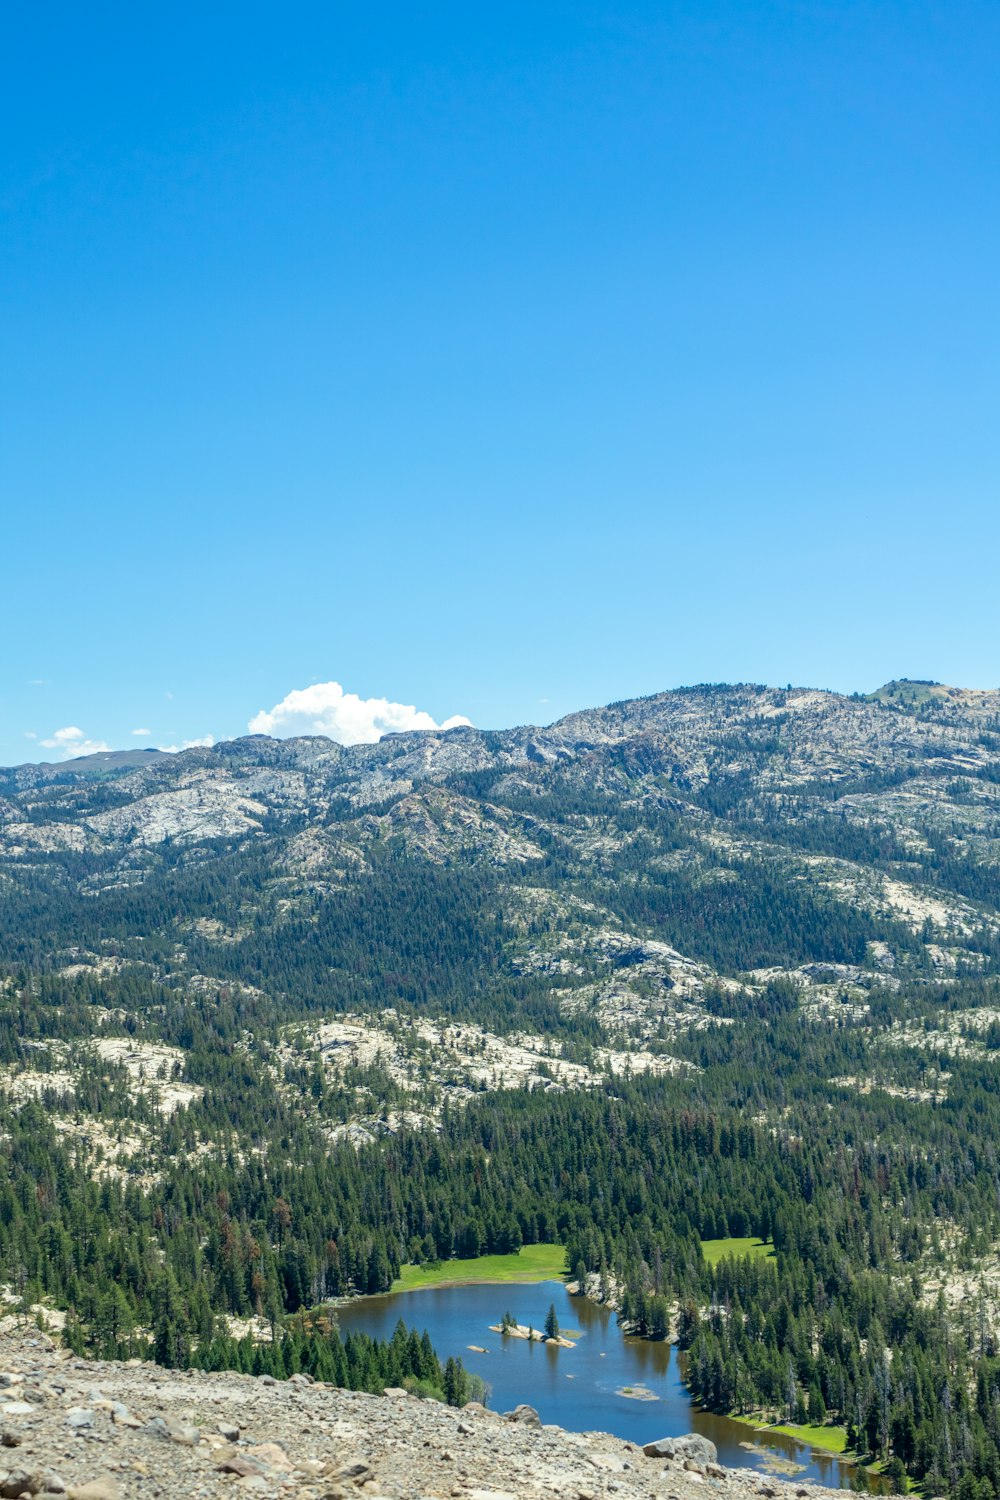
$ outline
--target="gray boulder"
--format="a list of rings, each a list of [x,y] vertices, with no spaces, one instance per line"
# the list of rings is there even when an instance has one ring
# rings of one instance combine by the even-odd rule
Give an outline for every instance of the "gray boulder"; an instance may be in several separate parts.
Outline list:
[[[673,1438],[665,1438],[643,1445],[643,1452],[648,1457],[685,1461],[690,1460],[702,1465],[717,1463],[717,1448],[710,1440],[699,1434],[693,1433]]]
[[[540,1428],[542,1424],[537,1412],[531,1405],[521,1403],[511,1411],[504,1413],[504,1420],[517,1423],[534,1428]]]

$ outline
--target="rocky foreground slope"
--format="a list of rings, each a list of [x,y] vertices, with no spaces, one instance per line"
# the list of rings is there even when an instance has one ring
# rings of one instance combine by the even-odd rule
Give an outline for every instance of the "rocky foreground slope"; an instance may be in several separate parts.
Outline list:
[[[777,1494],[784,1486],[749,1471],[724,1470],[712,1461],[710,1444],[700,1438],[659,1445],[673,1457],[651,1457],[632,1444],[601,1433],[576,1434],[539,1425],[529,1407],[503,1417],[474,1405],[459,1411],[397,1391],[375,1396],[333,1389],[300,1376],[283,1383],[233,1374],[169,1371],[147,1363],[88,1362],[55,1347],[47,1336],[33,1330],[0,1334],[0,1495],[76,1500],[195,1500],[248,1494],[266,1500],[359,1500],[452,1497],[456,1500],[510,1500],[558,1495],[563,1500],[695,1500],[744,1500]],[[824,1500],[834,1492],[798,1484],[786,1493]]]

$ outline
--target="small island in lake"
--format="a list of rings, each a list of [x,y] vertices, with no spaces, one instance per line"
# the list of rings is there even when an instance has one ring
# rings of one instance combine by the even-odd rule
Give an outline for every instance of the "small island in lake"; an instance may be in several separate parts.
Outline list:
[[[543,1331],[538,1331],[531,1326],[517,1323],[509,1312],[505,1312],[499,1324],[490,1326],[490,1331],[509,1337],[524,1339],[530,1342],[541,1342],[559,1347],[572,1348],[576,1346],[574,1341],[561,1335],[553,1303],[547,1315]]]

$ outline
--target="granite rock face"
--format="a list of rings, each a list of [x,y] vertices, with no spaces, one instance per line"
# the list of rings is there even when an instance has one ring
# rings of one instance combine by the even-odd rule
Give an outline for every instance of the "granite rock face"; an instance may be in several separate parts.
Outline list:
[[[963,974],[986,973],[1000,939],[1000,694],[896,682],[867,699],[795,687],[713,686],[684,689],[572,714],[546,727],[406,733],[350,748],[320,737],[279,740],[257,735],[173,754],[117,751],[60,764],[0,769],[0,888],[34,925],[37,964],[88,986],[163,985],[195,1005],[241,990],[255,1002],[297,995],[300,960],[307,989],[329,992],[328,1011],[289,1016],[289,1032],[265,1062],[291,1105],[299,1103],[287,1078],[308,1066],[339,1090],[347,1076],[386,1074],[382,1095],[359,1092],[346,1119],[316,1126],[324,1141],[370,1142],[403,1129],[438,1128],[442,1110],[501,1087],[582,1091],[620,1074],[676,1074],[694,1066],[671,1052],[672,1039],[715,1025],[735,992],[748,1011],[778,979],[792,987],[803,1012],[818,1022],[865,1024],[873,991],[899,989],[915,975],[947,985]],[[152,1185],[165,1168],[147,1105],[165,1119],[204,1096],[175,1041],[123,1037],[124,1009],[94,1006],[91,1067],[127,1090],[137,1106],[127,1129],[111,1132],[78,1093],[81,1047],[56,1036],[24,1062],[0,1067],[0,1088],[20,1106],[47,1091],[62,1100],[56,1124],[97,1175]],[[413,1016],[395,1002],[413,988],[437,991],[438,960],[412,972],[408,948],[423,945],[423,907],[409,908],[409,927],[361,985],[335,913],[342,907],[364,917],[401,893],[386,884],[388,868],[427,891],[438,881],[479,900],[490,921],[468,912],[455,962],[467,966],[460,1007]],[[813,928],[864,927],[862,937],[829,950],[780,942],[722,954],[705,939],[702,906],[747,903],[746,931],[764,926],[775,891],[812,910]],[[547,1030],[526,1012],[521,1030],[489,1026],[462,1006],[480,987],[546,993],[559,1010],[560,1027]],[[886,1045],[959,1054],[986,1047],[944,1011],[933,1035],[899,1024]],[[836,1086],[925,1097],[888,1072],[845,1076]],[[104,918],[135,891],[149,896],[136,932]],[[577,1024],[592,1046],[566,1055],[561,1031]],[[37,922],[42,907],[61,915],[61,926]],[[18,954],[32,941],[16,915]],[[928,1094],[944,1097],[943,1072]]]

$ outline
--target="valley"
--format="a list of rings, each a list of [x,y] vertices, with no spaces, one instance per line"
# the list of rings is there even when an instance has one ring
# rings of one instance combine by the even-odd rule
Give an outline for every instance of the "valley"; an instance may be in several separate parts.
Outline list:
[[[995,1244],[1000,1231],[1000,694],[896,682],[868,698],[789,688],[702,686],[578,713],[547,727],[394,733],[369,746],[256,736],[172,754],[117,752],[0,771],[0,1275],[14,1304],[48,1309],[76,1353],[287,1374],[281,1359],[329,1361],[320,1347],[335,1307],[421,1277],[457,1279],[479,1259],[559,1250],[571,1278],[643,1340],[675,1340],[686,1353],[689,1391],[705,1411],[836,1430],[894,1482],[984,1500],[1000,1490],[1000,1312]],[[267,1329],[255,1352],[234,1330]]]

